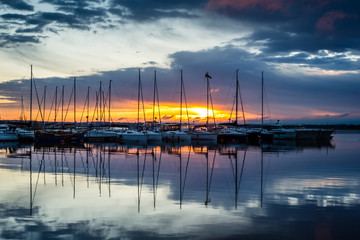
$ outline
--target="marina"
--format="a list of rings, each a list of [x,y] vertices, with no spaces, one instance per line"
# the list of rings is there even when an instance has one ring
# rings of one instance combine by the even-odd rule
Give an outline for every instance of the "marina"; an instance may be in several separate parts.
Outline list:
[[[2,144],[0,150],[0,190],[2,194],[0,198],[1,212],[0,238],[14,237],[27,239],[36,235],[39,239],[64,234],[71,238],[145,238],[154,237],[162,239],[175,238],[251,238],[272,239],[277,238],[316,239],[320,230],[337,239],[356,239],[360,236],[357,230],[359,215],[359,166],[357,159],[360,147],[360,132],[338,131],[332,140],[322,144],[317,143],[297,144],[294,140],[257,145],[240,144],[188,143],[137,144],[97,143],[45,145],[35,143],[23,144],[16,142]],[[343,224],[347,225],[346,230],[342,228]],[[277,228],[280,223],[283,227]]]
[[[360,0],[202,0],[198,1],[126,0],[0,0],[0,205],[0,239],[37,239],[175,240],[360,240],[360,44]]]

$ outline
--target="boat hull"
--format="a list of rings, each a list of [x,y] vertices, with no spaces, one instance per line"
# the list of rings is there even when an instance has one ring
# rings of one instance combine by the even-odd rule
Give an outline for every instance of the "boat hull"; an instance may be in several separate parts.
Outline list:
[[[121,134],[123,135],[119,136],[122,141],[127,142],[146,143],[147,141],[147,137],[146,135],[125,134]]]
[[[219,143],[246,143],[247,141],[247,135],[245,134],[239,134],[233,133],[235,134],[229,133],[223,133],[219,134],[217,139]]]
[[[67,133],[62,133],[46,132],[44,133],[38,132],[36,133],[35,134],[35,142],[38,143],[62,143],[79,142],[84,141],[84,138],[85,132]]]
[[[190,142],[191,140],[191,136],[188,134],[177,134],[164,132],[162,135],[162,139],[163,141],[172,142]]]
[[[18,141],[18,135],[16,134],[11,134],[5,133],[7,134],[0,134],[0,141]]]
[[[211,141],[217,141],[217,135],[215,134],[200,134],[202,133],[198,134],[194,133],[195,134],[191,134],[191,140],[194,141],[200,141],[204,140]]]
[[[158,142],[162,141],[162,137],[159,133],[158,135],[154,134],[149,134],[145,135],[147,136],[147,141],[150,142]]]
[[[296,135],[296,140],[316,140],[319,134],[319,130],[317,129],[297,129],[296,131],[295,129]]]
[[[296,137],[296,132],[294,131],[272,131],[273,135],[273,139],[276,140],[294,140]]]

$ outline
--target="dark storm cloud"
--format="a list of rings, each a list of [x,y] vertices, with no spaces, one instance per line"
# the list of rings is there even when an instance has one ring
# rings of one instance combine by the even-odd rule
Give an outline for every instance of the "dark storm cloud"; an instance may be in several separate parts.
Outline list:
[[[34,7],[31,5],[22,0],[0,0],[0,3],[8,6],[9,7],[17,10],[32,11],[34,10]]]
[[[305,51],[316,51],[320,49],[329,49],[339,51],[347,49],[358,49],[360,48],[358,39],[360,35],[360,17],[358,9],[360,8],[360,1],[348,0],[343,1],[337,0],[278,0],[272,1],[250,0],[239,1],[219,0],[220,1],[210,0],[207,5],[207,9],[213,11],[232,17],[234,19],[245,22],[253,26],[254,30],[254,34],[247,39],[249,41],[266,40],[265,49],[267,53],[278,52],[284,52],[300,50]]]
[[[122,16],[138,21],[143,21],[156,20],[162,18],[193,18],[197,17],[197,15],[189,12],[205,8],[206,0],[182,1],[177,0],[173,1],[161,0],[151,0],[147,1],[131,0],[111,0],[110,2],[111,6],[110,11],[114,14]],[[131,12],[126,16],[125,12],[124,7]]]
[[[100,2],[102,1],[55,1],[41,1],[51,4],[57,9],[57,12],[36,12],[32,14],[6,13],[0,16],[0,24],[3,26],[7,26],[7,30],[11,28],[15,30],[15,34],[9,31],[1,33],[4,37],[0,47],[12,47],[22,43],[39,43],[42,38],[46,37],[47,31],[57,32],[67,28],[86,30],[90,30],[93,24],[105,23],[108,19],[107,10],[104,8],[95,7],[90,4]],[[28,33],[37,34],[36,36],[29,36]],[[7,41],[15,38],[15,42]],[[108,27],[105,24],[104,27]],[[27,38],[30,41],[26,41]]]
[[[100,0],[77,1],[73,0],[62,1],[58,0],[44,0],[40,2],[49,4],[55,7],[57,13],[38,12],[31,15],[24,15],[11,13],[2,15],[2,19],[6,21],[18,21],[18,28],[17,33],[34,32],[45,34],[44,27],[53,23],[58,25],[58,32],[66,28],[70,28],[90,30],[94,24],[104,23],[102,28],[114,27],[114,19],[111,19],[111,14],[119,17],[117,23],[123,24],[130,21],[153,21],[163,18],[200,18],[199,12],[214,12],[227,16],[240,23],[253,28],[253,34],[243,40],[250,42],[263,42],[263,51],[268,54],[283,52],[300,51],[315,52],[321,49],[327,49],[335,51],[344,51],[348,49],[360,49],[360,44],[358,40],[360,36],[360,16],[358,10],[360,6],[360,2],[353,0],[276,0],[272,1],[252,0],[237,1],[225,0],[211,0],[181,1],[153,0],[147,1],[135,0],[111,0],[107,2]],[[7,4],[27,4],[22,1],[1,1]],[[39,26],[23,27],[23,21],[30,24]],[[47,30],[55,31],[53,26]],[[206,14],[202,16],[211,17]]]

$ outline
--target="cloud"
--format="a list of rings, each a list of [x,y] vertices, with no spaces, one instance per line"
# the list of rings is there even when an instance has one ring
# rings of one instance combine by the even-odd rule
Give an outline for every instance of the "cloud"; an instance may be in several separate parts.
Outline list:
[[[317,30],[321,31],[322,32],[331,32],[335,31],[335,22],[341,20],[345,18],[351,18],[355,16],[348,15],[341,11],[329,11],[331,12],[326,12],[318,21],[316,25]]]
[[[290,54],[289,56],[267,58],[257,54],[253,54],[231,45],[193,52],[187,51],[174,53],[169,56],[172,62],[170,69],[149,67],[142,69],[141,73],[145,102],[152,102],[154,70],[157,70],[157,76],[160,104],[168,103],[177,104],[179,100],[180,78],[180,69],[183,69],[183,76],[188,105],[206,106],[206,80],[203,73],[209,72],[213,78],[211,82],[212,89],[218,90],[222,94],[213,94],[214,109],[231,110],[235,93],[235,70],[239,68],[239,77],[241,93],[245,111],[255,116],[260,114],[260,96],[261,71],[264,71],[265,87],[265,98],[272,116],[277,119],[289,118],[298,119],[318,118],[319,115],[339,115],[347,111],[352,115],[344,116],[341,121],[359,116],[358,107],[360,92],[360,86],[356,74],[347,72],[350,61],[345,53],[319,52],[315,56],[307,53]],[[104,71],[98,74],[89,75],[78,78],[78,90],[90,86],[91,98],[91,106],[95,105],[94,94],[99,88],[99,82],[103,80],[103,87],[107,90],[108,80],[113,79],[113,90],[112,99],[117,108],[136,108],[135,104],[137,100],[137,80],[138,72],[137,68],[127,68],[110,71]],[[28,102],[28,80],[4,82],[0,84],[0,95],[19,98],[22,94]],[[55,85],[65,85],[66,93],[66,98],[69,98],[73,82],[72,78],[46,78],[36,80],[40,96],[44,85],[48,86],[47,91],[50,99],[54,94]],[[341,75],[328,75],[321,71],[331,71],[333,64],[338,65],[337,70],[345,72]],[[77,96],[80,105],[85,101],[86,93],[80,91]],[[295,68],[285,72],[291,62]],[[175,115],[166,115],[163,119],[173,119]],[[302,61],[309,61],[308,68],[302,65]],[[319,71],[319,73],[311,73],[311,71]]]
[[[194,18],[198,17],[196,10],[202,9],[206,2],[205,0],[192,0],[194,1],[187,0],[183,1],[177,0],[172,1],[162,0],[152,0],[144,1],[141,3],[135,1],[129,0],[110,0],[110,8],[112,13],[121,16],[134,20],[139,21],[153,21],[162,18]]]
[[[247,10],[252,8],[256,8],[257,7],[262,8],[271,12],[278,12],[278,11],[282,12],[286,11],[285,4],[287,2],[289,2],[289,0],[274,0],[270,1],[256,0],[246,0],[242,1],[226,0],[210,0],[207,5],[207,8],[212,9],[226,9],[229,11]]]
[[[8,7],[12,8],[16,10],[31,11],[35,10],[33,9],[35,8],[31,5],[22,0],[0,0],[0,4],[1,3],[8,6]]]
[[[240,22],[245,22],[253,27],[253,34],[248,37],[245,41],[262,41],[266,52],[283,52],[300,50],[305,51],[317,51],[321,49],[336,50],[343,51],[349,49],[359,49],[360,47],[357,40],[360,35],[360,19],[359,13],[354,10],[360,8],[360,2],[353,0],[347,0],[343,1],[335,0],[317,0],[313,1],[305,0],[285,0],[267,1],[253,0],[239,1],[222,0],[218,1],[209,1],[207,6],[209,10],[222,14]]]
[[[165,115],[161,118],[164,120],[169,120],[174,118],[176,116],[172,115]]]
[[[4,34],[0,34],[1,38],[0,43],[0,47],[12,47],[18,45],[16,44],[29,43],[38,43],[40,42],[40,38],[36,36],[15,35],[11,35],[11,36]]]

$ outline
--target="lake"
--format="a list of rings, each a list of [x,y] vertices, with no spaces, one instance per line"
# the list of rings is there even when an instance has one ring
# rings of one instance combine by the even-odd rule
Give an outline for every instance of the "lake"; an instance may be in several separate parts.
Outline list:
[[[41,146],[0,143],[0,239],[7,239],[206,239],[360,239],[360,132],[337,131],[330,142],[316,143],[277,142],[273,144],[253,145],[219,145],[201,142],[195,145],[163,145],[144,146],[111,144],[87,144],[76,146]]]

